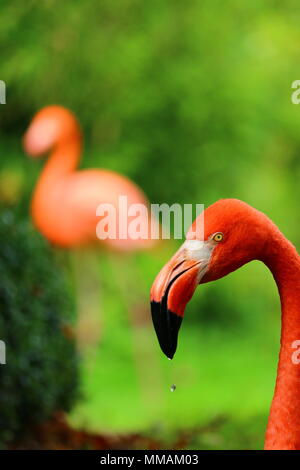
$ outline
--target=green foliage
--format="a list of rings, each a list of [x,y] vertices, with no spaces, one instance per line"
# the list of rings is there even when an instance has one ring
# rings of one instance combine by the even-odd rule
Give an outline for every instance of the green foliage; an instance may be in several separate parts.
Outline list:
[[[64,336],[63,329],[65,322],[69,322],[72,306],[68,290],[59,268],[55,264],[49,249],[44,241],[32,229],[28,224],[16,219],[12,211],[1,211],[0,224],[0,339],[6,343],[6,364],[0,366],[0,444],[10,440],[28,429],[32,425],[48,418],[57,410],[69,410],[77,394],[77,358],[74,342]]]
[[[299,196],[298,183],[300,173],[299,154],[300,150],[299,107],[291,104],[291,82],[298,78],[298,44],[300,39],[295,0],[243,3],[233,0],[225,3],[193,0],[140,2],[136,0],[69,2],[32,0],[25,3],[19,0],[15,2],[5,1],[1,6],[2,79],[7,82],[7,105],[1,108],[1,133],[20,137],[32,115],[39,108],[54,101],[74,110],[83,126],[87,145],[83,166],[105,166],[127,174],[139,183],[154,202],[210,203],[221,197],[239,197],[276,217],[279,206],[290,204],[289,213],[291,217],[298,211],[294,192]],[[291,235],[298,236],[291,226]]]

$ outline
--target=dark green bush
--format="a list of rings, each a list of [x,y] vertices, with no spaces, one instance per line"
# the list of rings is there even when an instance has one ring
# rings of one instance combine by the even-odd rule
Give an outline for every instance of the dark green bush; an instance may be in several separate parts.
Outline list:
[[[66,283],[46,243],[31,227],[29,223],[18,220],[12,211],[0,211],[0,338],[6,345],[6,364],[0,366],[0,446],[27,431],[31,426],[48,418],[57,410],[69,410],[77,394],[78,372],[77,356],[74,342],[64,335],[64,325],[71,320],[72,305]]]

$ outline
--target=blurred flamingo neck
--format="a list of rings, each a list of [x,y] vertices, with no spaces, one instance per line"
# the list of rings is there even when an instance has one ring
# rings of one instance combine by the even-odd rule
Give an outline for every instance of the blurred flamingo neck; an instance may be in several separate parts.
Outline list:
[[[78,131],[73,135],[67,139],[60,139],[56,144],[53,150],[48,159],[40,178],[42,180],[49,180],[57,179],[68,174],[69,173],[74,171],[77,167],[79,162],[81,150],[81,137]]]
[[[79,132],[66,139],[62,139],[57,142],[49,156],[44,168],[37,183],[32,200],[32,210],[34,219],[38,220],[42,214],[43,218],[44,211],[49,202],[49,196],[54,194],[54,189],[59,187],[58,183],[73,172],[75,171],[79,161],[81,149],[81,137]]]
[[[294,246],[278,231],[270,244],[272,248],[264,261],[271,270],[278,287],[281,303],[282,315],[281,344],[275,390],[268,423],[265,446],[266,449],[300,449],[300,362],[300,352],[298,356],[297,349],[300,351],[300,258]],[[295,342],[299,341],[298,346]]]

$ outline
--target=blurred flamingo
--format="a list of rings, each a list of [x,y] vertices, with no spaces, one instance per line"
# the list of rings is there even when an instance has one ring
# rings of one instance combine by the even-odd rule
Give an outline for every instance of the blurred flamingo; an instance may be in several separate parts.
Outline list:
[[[118,237],[111,239],[107,238],[100,243],[96,236],[96,227],[100,219],[96,215],[96,209],[100,204],[109,203],[115,207],[118,221],[118,209],[119,196],[127,196],[128,207],[132,204],[138,204],[149,205],[142,190],[125,176],[106,169],[95,169],[77,170],[80,158],[82,143],[82,136],[79,124],[73,114],[67,109],[61,106],[53,105],[44,108],[37,112],[25,134],[23,143],[26,152],[33,157],[38,157],[50,151],[50,156],[37,183],[32,200],[31,211],[34,223],[39,231],[54,245],[65,248],[75,248],[96,245],[119,250],[118,263],[121,253],[152,247],[153,242],[150,238],[133,240],[127,234],[125,240]],[[100,314],[97,301],[93,302],[92,297],[98,296],[99,288],[98,279],[91,283],[92,271],[98,271],[98,266],[89,259],[85,274],[84,263],[89,255],[85,252],[83,258],[79,249],[76,269],[81,277],[77,287],[83,293],[79,295],[79,314],[78,331],[79,341],[82,345],[95,342],[99,338],[100,324]],[[129,308],[137,318],[141,313],[141,309]],[[150,222],[147,215],[141,215],[140,219],[144,224]],[[118,277],[125,277],[119,268]],[[123,294],[130,290],[123,287]],[[119,284],[126,281],[115,279]]]
[[[63,247],[75,247],[93,243],[97,241],[96,228],[99,219],[96,215],[96,210],[99,205],[105,203],[112,204],[118,213],[119,196],[126,196],[128,205],[135,204],[148,205],[147,199],[141,189],[126,177],[110,170],[96,169],[76,170],[79,163],[82,144],[82,137],[79,125],[74,115],[68,110],[61,106],[48,106],[39,111],[34,117],[24,137],[24,147],[26,152],[33,157],[37,157],[51,151],[51,155],[42,172],[34,192],[32,203],[32,217],[37,228],[51,243]],[[124,240],[119,238],[117,229],[117,239],[106,239],[102,241],[106,244],[123,251],[128,251],[150,247],[154,242],[150,239],[132,239],[126,235]],[[148,218],[142,221],[148,224]]]

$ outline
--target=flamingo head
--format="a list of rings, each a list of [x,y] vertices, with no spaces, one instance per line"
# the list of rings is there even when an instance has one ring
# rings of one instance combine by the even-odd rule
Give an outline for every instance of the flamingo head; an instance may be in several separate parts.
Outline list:
[[[266,216],[245,203],[235,199],[225,199],[218,201],[206,209],[202,215],[200,223],[194,222],[187,234],[185,242],[158,274],[151,288],[151,310],[153,322],[161,348],[168,358],[172,358],[176,352],[178,335],[186,305],[192,297],[197,285],[222,278],[251,260],[258,259],[263,259],[268,249],[268,227],[272,223]]]
[[[61,106],[55,105],[42,108],[33,118],[23,138],[23,145],[26,153],[33,157],[37,157],[42,155],[52,149],[55,145],[63,140],[65,141],[79,133],[79,125],[74,115],[67,109]]]

